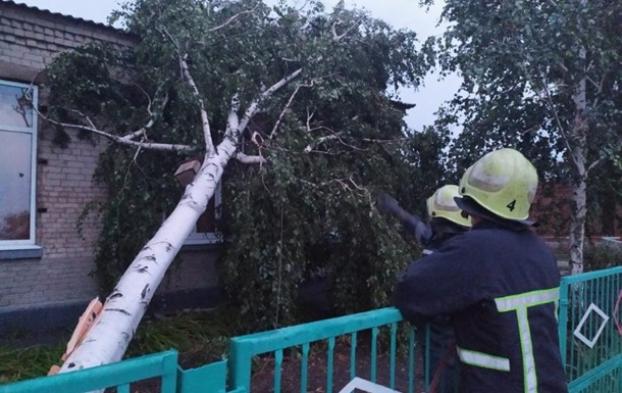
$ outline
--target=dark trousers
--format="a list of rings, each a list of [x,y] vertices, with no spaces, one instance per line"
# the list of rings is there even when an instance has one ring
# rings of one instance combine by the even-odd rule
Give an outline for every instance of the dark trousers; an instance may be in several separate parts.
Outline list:
[[[454,393],[458,392],[459,369],[458,360],[455,347],[455,336],[452,328],[449,324],[435,323],[430,323],[430,349],[430,367],[431,389],[435,389],[433,393]]]

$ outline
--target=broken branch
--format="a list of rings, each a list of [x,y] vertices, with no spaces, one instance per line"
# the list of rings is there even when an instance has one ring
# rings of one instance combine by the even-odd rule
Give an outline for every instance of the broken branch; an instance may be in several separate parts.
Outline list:
[[[244,153],[240,152],[238,152],[235,156],[236,160],[244,164],[263,164],[267,163],[267,160],[263,157],[259,155],[248,155]]]
[[[156,143],[150,142],[139,142],[106,132],[98,129],[94,127],[71,123],[67,123],[51,119],[42,114],[38,111],[36,111],[41,118],[50,123],[61,127],[81,130],[90,132],[97,135],[107,138],[114,142],[130,146],[139,147],[145,149],[162,151],[183,152],[191,152],[196,151],[196,148],[188,145]]]

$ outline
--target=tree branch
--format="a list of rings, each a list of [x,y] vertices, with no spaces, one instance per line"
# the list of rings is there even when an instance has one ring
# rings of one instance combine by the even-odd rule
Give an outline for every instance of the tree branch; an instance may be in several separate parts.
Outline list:
[[[81,130],[90,132],[97,135],[104,137],[114,142],[125,145],[139,147],[145,149],[161,151],[182,152],[193,152],[198,149],[188,145],[156,143],[150,142],[139,142],[106,132],[98,129],[92,126],[88,126],[77,124],[63,122],[51,119],[37,111],[36,112],[41,118],[50,123],[61,127]]]
[[[179,45],[175,39],[165,26],[161,26],[157,28],[160,32],[168,38],[174,46],[178,54],[182,52],[181,51]]]
[[[310,123],[313,118],[315,114],[315,112],[313,112],[309,113],[308,106],[306,112],[307,112],[306,127],[308,133],[311,133],[312,130],[310,126]]]
[[[232,96],[231,100],[229,113],[227,119],[227,124],[225,134],[225,136],[232,137],[232,134],[238,132],[239,124],[239,118],[238,113],[240,106],[240,101],[237,93]]]
[[[555,121],[565,143],[571,157],[572,157],[573,161],[578,168],[579,165],[578,161],[575,155],[575,153],[570,142],[570,140],[561,122],[559,115],[552,98],[552,95],[548,86],[548,82],[544,74],[540,73],[540,77],[542,78],[543,86],[545,91],[547,102],[549,106],[549,109],[553,114]],[[526,75],[528,75],[526,72],[525,70]]]
[[[274,126],[269,135],[270,141],[275,136],[278,129],[281,123],[286,112],[292,104],[295,97],[299,91],[301,87],[309,87],[313,86],[313,81],[309,84],[299,84],[291,95],[285,106],[283,108]]]
[[[548,86],[548,81],[545,74],[541,70],[536,62],[536,71],[542,83],[546,98],[546,102],[549,107],[549,111],[552,112],[556,126],[558,128],[563,140],[574,163],[578,168],[579,163],[575,155],[574,149],[573,149],[565,129],[562,124],[557,109],[553,100],[552,95]],[[523,57],[523,61],[520,62],[520,66],[523,72],[525,77],[535,91],[537,92],[536,85],[532,79],[525,63],[530,60],[530,56],[526,52],[521,42],[518,46]]]
[[[205,103],[191,74],[189,68],[187,61],[187,54],[182,55],[178,52],[180,66],[183,77],[190,87],[196,100],[199,104],[202,127],[204,136],[204,140],[207,154],[214,152],[214,148],[208,116],[205,107]]]
[[[240,122],[237,131],[238,133],[243,131],[248,125],[251,119],[257,112],[262,102],[291,81],[300,75],[302,71],[302,67],[293,72],[283,78],[277,82],[267,89],[263,91],[257,99],[251,102]]]
[[[338,34],[336,30],[336,26],[342,22],[339,20],[337,21],[331,25],[331,30],[333,37],[333,39],[336,43],[345,37],[352,31],[360,25],[360,22],[358,21],[348,28],[342,33]]]
[[[304,152],[308,153],[315,149],[316,147],[324,142],[329,140],[340,139],[340,133],[334,133],[334,134],[321,137],[312,143],[306,146],[303,150]]]
[[[208,32],[215,32],[227,26],[233,22],[242,15],[250,13],[253,13],[257,7],[256,5],[256,7],[250,10],[248,10],[242,11],[234,15],[229,18],[224,22],[221,24],[216,26],[209,29]]]
[[[125,136],[121,137],[121,139],[130,140],[140,136],[144,136],[146,134],[146,130],[151,127],[153,123],[151,119],[145,126],[137,130],[127,134]]]
[[[587,169],[586,173],[588,173],[592,170],[597,166],[602,163],[605,159],[604,157],[601,157],[590,164]]]
[[[190,87],[196,100],[199,104],[200,110],[201,121],[207,156],[215,151],[211,133],[209,121],[205,107],[205,103],[191,74],[189,68],[187,61],[188,55],[187,53],[183,53],[179,44],[165,26],[162,26],[157,29],[166,36],[173,45],[177,54],[182,77]]]
[[[600,82],[597,83],[590,78],[587,80],[589,80],[595,85],[596,89],[596,90],[593,95],[594,97],[592,105],[592,110],[595,111],[597,107],[598,108],[601,96],[602,90],[603,92],[605,82],[608,75],[605,71],[600,81]]]
[[[263,164],[267,163],[267,161],[263,156],[257,155],[248,155],[244,153],[240,152],[238,152],[235,156],[236,160],[244,164]]]
[[[152,108],[153,103],[151,99],[147,93],[143,91],[143,92],[147,98],[149,102],[148,101],[147,111],[149,115],[149,120],[146,125],[136,130],[129,133],[121,138],[129,140],[142,136],[147,137],[146,132],[155,124],[156,116],[153,112],[151,108]],[[168,94],[166,94],[161,105],[163,111],[166,106],[169,99]],[[94,128],[98,128],[92,124],[90,125]]]

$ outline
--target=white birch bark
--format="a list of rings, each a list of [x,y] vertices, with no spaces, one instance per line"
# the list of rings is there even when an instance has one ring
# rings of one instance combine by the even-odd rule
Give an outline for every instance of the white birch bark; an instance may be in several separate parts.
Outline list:
[[[231,138],[225,138],[218,146],[217,153],[207,157],[194,180],[187,188],[179,203],[154,236],[137,255],[105,302],[103,310],[96,322],[83,341],[62,365],[61,372],[65,372],[97,366],[117,361],[122,358],[140,322],[153,295],[163,278],[168,268],[189,235],[199,217],[204,211],[217,186],[226,165],[236,151],[236,141]]]
[[[570,154],[574,154],[575,174],[573,180],[572,216],[571,221],[569,238],[570,256],[569,261],[571,269],[571,274],[575,274],[583,272],[583,258],[585,231],[585,227],[587,212],[587,184],[588,172],[586,167],[587,147],[587,130],[588,126],[586,116],[587,105],[586,98],[586,81],[584,78],[579,84],[574,98],[575,108],[575,116],[574,125],[570,137],[573,141],[574,147]]]
[[[239,104],[237,97],[233,97],[224,137],[215,149],[210,149],[211,137],[206,142],[207,153],[200,169],[192,183],[187,186],[181,199],[174,210],[129,266],[104,304],[102,312],[82,341],[69,356],[61,368],[60,373],[83,369],[102,365],[121,360],[154,294],[171,263],[179,251],[212,197],[229,160],[234,157],[244,162],[261,163],[263,158],[236,154],[240,136],[263,102],[274,93],[300,74],[302,70],[298,69],[282,79],[261,93],[256,101],[251,102],[240,120],[238,116]],[[205,126],[204,116],[201,123]]]
[[[585,226],[587,211],[587,182],[588,172],[586,168],[587,152],[587,139],[588,125],[586,116],[587,114],[587,76],[584,76],[578,83],[573,99],[575,106],[575,115],[574,124],[569,137],[574,143],[574,150],[569,153],[574,155],[574,160],[576,171],[573,181],[573,186],[572,217],[569,237],[570,249],[570,254],[569,261],[571,269],[571,274],[575,274],[583,272],[583,258],[585,231]],[[580,59],[585,62],[587,55],[586,48],[581,48],[579,54]],[[587,4],[587,0],[580,0],[583,7]],[[588,67],[585,67],[585,72],[588,73]]]

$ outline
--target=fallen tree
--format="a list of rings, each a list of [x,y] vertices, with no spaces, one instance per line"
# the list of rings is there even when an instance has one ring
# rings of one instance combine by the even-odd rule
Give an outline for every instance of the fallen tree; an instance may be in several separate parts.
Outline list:
[[[426,60],[416,51],[414,33],[398,32],[360,12],[345,10],[341,4],[329,14],[315,1],[302,9],[287,7],[269,8],[260,1],[180,1],[140,0],[125,7],[121,15],[130,31],[140,37],[140,43],[128,53],[121,54],[104,47],[92,47],[62,56],[48,68],[48,77],[51,90],[49,113],[40,115],[57,129],[59,141],[67,141],[67,130],[72,129],[87,137],[97,136],[112,141],[104,156],[100,175],[119,182],[120,189],[109,188],[115,196],[107,207],[128,196],[129,171],[142,172],[140,157],[149,154],[165,154],[173,160],[200,156],[202,163],[198,172],[166,219],[138,252],[110,293],[94,323],[64,363],[61,372],[86,368],[121,360],[158,285],[213,195],[230,161],[235,160],[245,165],[269,166],[270,151],[286,151],[309,157],[340,155],[345,151],[334,152],[335,146],[348,152],[373,151],[399,160],[403,113],[393,107],[385,91],[388,84],[417,83],[426,70]],[[335,187],[361,199],[371,201],[366,179],[351,168],[339,168],[342,176],[319,183],[307,182],[310,188]],[[352,104],[354,97],[361,103],[368,99],[383,115],[362,113]],[[121,68],[128,68],[131,82],[120,82],[117,74]],[[163,166],[170,158],[150,156],[152,167]],[[281,146],[278,141],[292,134],[297,133],[296,143]],[[128,166],[124,176],[118,171],[106,172],[106,168],[117,168],[120,160]],[[338,119],[325,111],[341,102]],[[99,245],[99,259],[116,252]],[[164,179],[160,191],[167,187]]]

